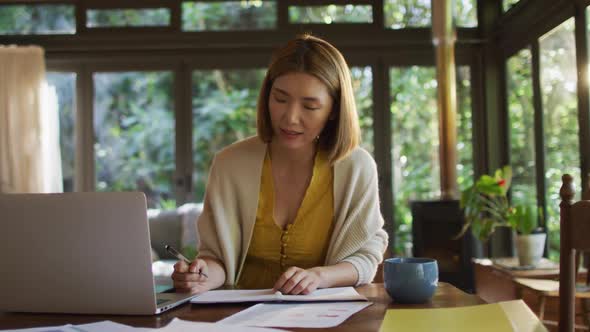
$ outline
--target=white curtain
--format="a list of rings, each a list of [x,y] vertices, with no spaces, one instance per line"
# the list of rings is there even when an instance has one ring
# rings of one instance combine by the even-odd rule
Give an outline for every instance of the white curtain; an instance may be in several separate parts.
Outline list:
[[[55,90],[50,89],[45,82],[45,73],[44,50],[39,47],[0,46],[0,193],[62,192],[61,156],[59,146],[59,121]]]

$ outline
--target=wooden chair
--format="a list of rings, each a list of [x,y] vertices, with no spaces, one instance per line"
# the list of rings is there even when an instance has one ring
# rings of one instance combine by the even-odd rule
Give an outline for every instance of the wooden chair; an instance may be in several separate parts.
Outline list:
[[[585,251],[590,251],[590,203],[588,189],[583,196],[583,200],[573,203],[574,189],[571,175],[565,174],[562,178],[563,183],[560,192],[561,200],[560,207],[560,282],[559,295],[560,299],[559,322],[559,332],[570,332],[574,331],[575,319],[575,301],[576,297],[580,297],[584,303],[585,310],[587,302],[590,297],[590,292],[586,289],[585,293],[576,292],[576,283],[577,271],[579,266],[580,254]],[[587,325],[590,325],[588,317],[588,312],[584,310],[583,314]],[[590,285],[590,273],[587,274],[586,286]]]
[[[565,174],[562,178],[562,186],[560,192],[561,201],[560,208],[560,276],[559,281],[538,279],[516,278],[515,282],[521,289],[525,289],[537,295],[539,302],[539,319],[544,321],[545,307],[548,298],[559,298],[559,317],[558,328],[560,332],[572,332],[576,328],[588,330],[590,326],[590,292],[588,288],[590,281],[590,271],[588,271],[585,284],[576,291],[576,278],[578,274],[581,252],[590,251],[590,180],[583,195],[583,199],[573,204],[573,199],[575,193],[571,175]],[[575,325],[575,302],[578,298],[582,304],[581,313],[585,326]],[[553,322],[543,321],[547,324],[555,323]]]

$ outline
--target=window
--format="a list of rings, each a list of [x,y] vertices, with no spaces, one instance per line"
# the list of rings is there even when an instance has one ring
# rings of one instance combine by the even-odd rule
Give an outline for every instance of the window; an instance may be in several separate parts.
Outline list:
[[[170,11],[166,8],[155,8],[153,9],[93,9],[87,10],[87,20],[86,24],[88,28],[105,27],[137,27],[160,26],[168,26],[170,23]]]
[[[417,27],[431,27],[431,0],[410,0],[406,1],[384,0],[384,7],[385,27],[393,29],[397,29]],[[477,27],[477,4],[476,0],[455,0],[454,3],[453,13],[456,25],[462,27]]]
[[[577,71],[575,53],[574,26],[574,19],[571,18],[541,38],[540,42],[541,89],[542,93],[545,148],[545,161],[547,188],[546,196],[547,208],[547,214],[546,218],[549,234],[550,258],[557,259],[559,251],[559,190],[561,186],[561,177],[563,173],[570,173],[578,182],[581,176],[580,167],[579,133],[577,103]],[[580,198],[579,191],[576,199]]]
[[[457,66],[456,76],[457,116],[457,173],[458,189],[462,190],[471,185],[473,181],[473,146],[472,142],[473,136],[472,106],[471,95],[471,72],[469,66]]]
[[[172,187],[175,165],[174,118],[172,92],[173,75],[168,72],[123,72],[119,73],[97,73],[93,75],[95,92],[94,105],[94,114],[96,186],[96,191],[123,191],[136,190],[146,193],[149,208],[172,208],[176,206]]]
[[[477,16],[477,0],[455,0],[454,3],[455,7],[454,10],[454,14],[455,24],[459,27],[477,27],[478,23]]]
[[[269,0],[258,0],[254,1],[230,1],[208,2],[183,2],[182,7],[182,30],[187,31],[226,30],[252,30],[271,29],[276,27],[277,13],[276,2]]]
[[[73,5],[0,5],[0,34],[11,35],[42,34],[74,34],[76,31],[75,10]]]
[[[195,201],[199,202],[203,200],[208,174],[212,159],[215,153],[224,147],[236,141],[256,134],[256,104],[260,87],[264,78],[265,69],[244,69],[242,70],[195,70],[192,75],[193,140],[193,186]]]
[[[529,49],[524,49],[509,59],[507,63],[507,77],[510,142],[510,158],[513,174],[511,189],[511,198],[514,204],[537,204],[537,195],[535,161],[535,131],[532,78],[532,56]]]
[[[75,157],[75,135],[74,137],[76,103],[75,99],[76,89],[76,73],[47,72],[46,78],[49,85],[55,89],[57,96],[59,119],[59,133],[63,183],[63,192],[70,192],[74,190],[74,177],[75,171],[74,167]]]
[[[372,5],[356,5],[348,4],[346,5],[310,6],[289,6],[289,21],[292,23],[320,23],[324,24],[339,23],[373,23]]]
[[[392,152],[394,161],[385,181],[388,196],[394,183],[397,209],[395,218],[408,235],[411,223],[407,200],[439,196],[438,125],[435,98],[434,68],[416,67],[414,74],[424,71],[429,75],[400,90],[390,109],[395,120],[378,126],[393,126],[394,144],[390,151],[375,151],[373,129],[375,122],[373,95],[384,96],[383,87],[373,92],[374,69],[369,65],[399,60],[396,51],[380,32],[367,41],[353,39],[377,30],[431,27],[431,0],[384,1],[384,5],[377,7],[369,1],[321,1],[317,3],[268,0],[182,0],[173,5],[163,1],[140,0],[133,5],[110,6],[86,4],[68,0],[66,6],[52,0],[43,5],[19,5],[15,7],[44,9],[29,16],[34,22],[22,34],[35,34],[41,17],[53,9],[68,19],[50,20],[56,27],[60,21],[69,22],[70,33],[76,34],[76,23],[85,28],[77,35],[48,39],[48,65],[50,69],[73,68],[82,73],[92,72],[93,91],[79,91],[83,97],[92,96],[92,112],[94,146],[81,139],[83,156],[93,153],[94,169],[83,163],[79,177],[85,179],[79,188],[102,191],[139,190],[147,194],[149,207],[169,208],[187,201],[202,202],[213,155],[226,145],[256,133],[256,101],[265,66],[270,55],[270,43],[280,44],[278,37],[307,31],[295,27],[300,24],[353,24],[360,32],[343,41],[330,27],[316,25],[312,32],[346,48],[358,66],[350,67],[362,138],[361,145],[379,160],[388,160]],[[457,84],[459,133],[457,171],[459,188],[470,182],[472,174],[470,72],[467,67],[457,70]],[[75,157],[74,127],[87,135],[85,126],[77,123],[73,111],[75,101],[62,96],[59,79],[54,78],[59,97],[62,120],[62,144],[64,183],[66,190],[73,188],[73,172]],[[459,26],[473,26],[477,24],[475,0],[456,0],[455,17]],[[118,27],[167,27],[152,36],[132,35],[116,37]],[[173,70],[186,67],[191,66],[191,97],[184,93],[189,83],[182,79],[174,80]],[[260,61],[251,65],[259,68],[234,69],[245,66],[218,55],[234,51],[238,62],[259,56]],[[184,126],[176,123],[175,111],[179,111],[183,120],[190,112],[192,128],[190,140]],[[162,38],[169,40],[163,50],[150,57],[138,59],[132,57],[142,50],[160,50]],[[92,48],[96,40],[102,45],[99,57],[78,45],[79,41]],[[132,71],[109,72],[105,68],[111,60]],[[386,27],[374,27],[373,17],[384,17]],[[17,41],[46,42],[44,38],[17,37]],[[188,155],[177,158],[175,147],[177,141]],[[425,174],[424,184],[404,174]],[[76,22],[76,9],[82,9],[85,22]],[[192,184],[185,186],[181,177],[192,174]],[[417,147],[412,147],[410,138],[427,142]],[[71,92],[75,91],[75,74],[69,81]],[[426,99],[415,105],[410,98],[415,96]],[[430,63],[433,59],[419,57],[417,63]],[[81,89],[91,89],[85,75]],[[0,12],[0,26],[6,21],[6,12]],[[13,14],[10,19],[21,19],[22,13]],[[415,130],[411,135],[405,135],[407,128]],[[412,109],[415,114],[409,116],[405,109]],[[395,174],[395,180],[389,179],[389,173]],[[391,210],[384,210],[389,220]],[[413,74],[407,72],[405,78],[410,79]],[[376,77],[388,74],[386,69]],[[133,38],[133,45],[124,43]]]
[[[409,207],[409,200],[432,199],[439,196],[440,191],[439,172],[438,129],[437,114],[435,69],[431,67],[423,67],[414,66],[406,68],[390,68],[390,73],[392,144],[393,189],[395,200],[394,218],[396,223],[396,252],[403,252],[403,244],[411,241],[411,213]]]
[[[409,27],[427,27],[431,25],[431,17],[430,0],[414,0],[403,2],[392,0],[385,0],[384,5],[385,26],[394,29],[399,29]]]
[[[351,70],[352,83],[355,96],[355,100],[361,129],[362,139],[361,146],[372,154],[374,153],[373,128],[373,112],[372,85],[373,83],[371,67],[367,66],[368,67],[352,67]]]
[[[393,189],[395,200],[394,218],[396,225],[396,252],[403,252],[404,243],[411,242],[411,233],[412,219],[409,204],[412,200],[438,199],[440,195],[439,133],[438,124],[436,68],[413,66],[409,67],[390,68],[391,117],[392,135]],[[468,67],[458,67],[457,76],[458,166],[459,186],[467,186],[471,184],[473,171],[471,133],[472,128],[470,76]]]

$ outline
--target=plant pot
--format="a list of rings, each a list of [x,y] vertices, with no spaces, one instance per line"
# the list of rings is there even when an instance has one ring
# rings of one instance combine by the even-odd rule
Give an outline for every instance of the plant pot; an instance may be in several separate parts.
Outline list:
[[[519,266],[536,266],[539,262],[543,254],[545,246],[546,233],[536,233],[538,234],[518,235],[517,238],[517,249],[519,261]]]

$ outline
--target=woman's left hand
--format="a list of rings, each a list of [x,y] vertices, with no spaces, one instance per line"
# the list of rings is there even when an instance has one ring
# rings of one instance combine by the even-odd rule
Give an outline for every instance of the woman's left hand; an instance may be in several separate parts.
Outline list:
[[[297,267],[290,267],[282,274],[274,285],[273,290],[277,291],[277,290],[284,294],[295,295],[306,295],[316,290],[320,285],[322,281],[321,279],[321,275],[317,267],[305,270]]]

